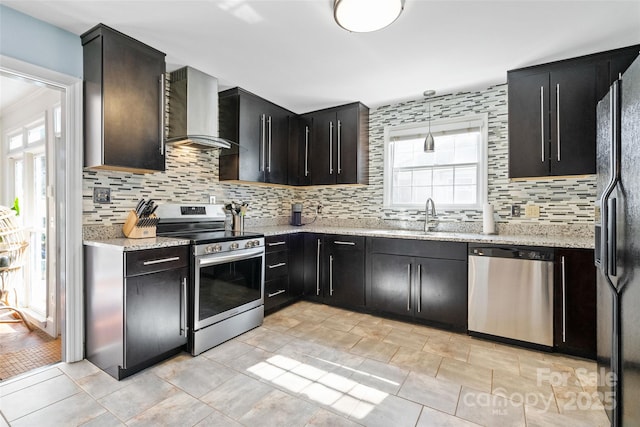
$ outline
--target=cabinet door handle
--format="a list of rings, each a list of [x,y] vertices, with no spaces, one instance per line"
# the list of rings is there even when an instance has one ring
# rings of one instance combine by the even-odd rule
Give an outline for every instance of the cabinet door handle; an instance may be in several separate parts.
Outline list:
[[[407,311],[411,311],[411,264],[407,264],[407,280],[408,288],[407,307]]]
[[[270,115],[267,120],[268,126],[268,154],[267,171],[271,173],[271,156],[272,148],[271,150],[272,144],[272,118]]]
[[[333,263],[334,259],[333,255],[330,255],[329,260],[330,278],[329,276],[330,282],[330,296],[334,295],[333,294]]]
[[[341,168],[341,121],[337,119],[337,165],[338,169],[337,174],[341,174],[342,169]]]
[[[562,287],[562,342],[565,343],[566,341],[566,283],[565,256],[562,256],[561,259]]]
[[[341,245],[346,245],[355,246],[356,244],[355,242],[347,241],[334,241],[334,244]]]
[[[560,122],[561,118],[560,113],[560,85],[559,82],[556,86],[556,114],[557,124],[556,128],[557,132],[557,162],[561,161],[561,139]]]
[[[279,290],[273,293],[269,293],[268,296],[268,298],[270,298],[281,294],[286,292],[286,290],[282,289]]]
[[[319,296],[320,292],[320,256],[321,240],[317,238],[317,246],[316,267],[316,285],[317,283],[316,295]]]
[[[286,244],[286,241],[279,241],[277,242],[273,242],[266,244],[270,247],[284,245]]]
[[[187,332],[186,322],[187,310],[187,279],[186,277],[182,279],[181,290],[181,305],[180,328],[180,336],[186,336]]]
[[[268,267],[269,269],[278,268],[286,265],[286,263],[282,262],[277,264],[272,265],[268,265]]]
[[[160,117],[159,140],[160,140],[159,151],[161,155],[164,155],[164,146],[165,124],[165,98],[166,86],[165,75],[163,72],[160,76],[159,84],[160,88],[160,94],[159,107]]]
[[[545,161],[545,144],[544,131],[545,127],[544,122],[544,88],[542,85],[540,88],[540,107],[541,129],[541,159],[543,164]]]
[[[155,259],[157,260],[144,261],[143,264],[145,266],[152,265],[169,262],[176,261],[180,259],[180,257],[169,257],[171,258]]]
[[[329,155],[330,159],[329,166],[330,164],[329,170],[329,174],[333,174],[334,169],[333,168],[333,132],[334,126],[332,121],[330,121],[329,124],[330,131],[329,138]]]
[[[419,314],[421,311],[421,305],[422,287],[421,266],[421,264],[417,265],[418,285],[418,293],[417,310]]]
[[[309,127],[305,125],[305,162],[304,160],[305,168],[305,177],[308,176],[309,172],[308,167],[308,155],[309,135]]]
[[[261,157],[260,172],[266,171],[265,170],[265,164],[266,146],[265,148],[266,140],[266,118],[265,114],[261,114]]]

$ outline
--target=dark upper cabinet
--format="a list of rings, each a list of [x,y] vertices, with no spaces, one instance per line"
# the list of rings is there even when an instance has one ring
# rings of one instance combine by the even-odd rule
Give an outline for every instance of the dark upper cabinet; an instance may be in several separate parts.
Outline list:
[[[294,116],[291,112],[240,88],[234,88],[219,93],[219,131],[220,137],[236,142],[240,145],[221,151],[219,160],[220,172],[220,180],[235,180],[287,184],[288,178],[287,170],[288,166],[289,126],[290,119]]]
[[[310,165],[309,170],[312,185],[344,184],[368,184],[368,162],[369,140],[368,130],[369,108],[360,103],[355,103],[314,112],[308,114],[312,119],[312,127],[310,145]]]
[[[515,178],[595,174],[596,118],[595,107],[619,72],[623,72],[632,61],[633,52],[637,56],[639,45],[627,48],[516,70],[508,71],[509,151],[509,177]]]
[[[165,54],[104,25],[100,24],[80,36],[83,46],[84,100],[84,166],[88,168],[106,169],[145,173],[165,170],[164,136],[164,114],[165,110],[164,91]]]
[[[311,170],[312,166],[310,149],[313,118],[309,113],[292,118],[291,122],[289,144],[289,157],[288,180],[288,185],[311,185]]]
[[[593,250],[571,249],[557,249],[555,255],[554,306],[554,337],[555,347],[561,352],[594,359],[596,355],[596,271],[593,261]]]
[[[377,311],[421,320],[431,324],[451,329],[465,331],[467,327],[467,243],[419,241],[397,239],[371,238],[367,244],[367,278],[366,303],[367,307]]]

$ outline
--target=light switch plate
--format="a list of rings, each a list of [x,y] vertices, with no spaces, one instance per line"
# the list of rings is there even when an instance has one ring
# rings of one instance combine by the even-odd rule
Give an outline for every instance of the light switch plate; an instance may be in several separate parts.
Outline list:
[[[538,218],[540,215],[540,207],[536,205],[526,205],[525,210],[525,216],[528,218]]]

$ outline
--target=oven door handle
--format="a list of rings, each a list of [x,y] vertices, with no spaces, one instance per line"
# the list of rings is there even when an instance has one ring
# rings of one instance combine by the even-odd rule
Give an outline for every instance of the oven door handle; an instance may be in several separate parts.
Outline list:
[[[220,255],[218,254],[204,258],[198,259],[198,265],[199,267],[218,264],[240,260],[262,255],[264,254],[264,247],[259,249],[249,250],[238,252],[228,255]]]

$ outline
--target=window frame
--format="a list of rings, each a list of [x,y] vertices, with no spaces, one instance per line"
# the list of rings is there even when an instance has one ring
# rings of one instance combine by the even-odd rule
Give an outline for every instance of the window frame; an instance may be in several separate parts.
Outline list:
[[[477,199],[475,204],[444,204],[434,200],[438,210],[456,211],[471,210],[481,210],[488,197],[487,183],[488,179],[488,113],[483,113],[431,121],[431,132],[435,134],[448,131],[452,132],[467,128],[480,128],[480,151],[477,165],[478,169],[477,178]],[[424,210],[424,203],[418,204],[393,204],[393,161],[392,138],[418,134],[428,134],[429,122],[416,122],[414,123],[384,127],[384,143],[383,190],[384,194],[383,201],[383,208],[397,210]],[[431,167],[434,171],[439,165]],[[452,164],[452,166],[463,165],[461,164]]]

